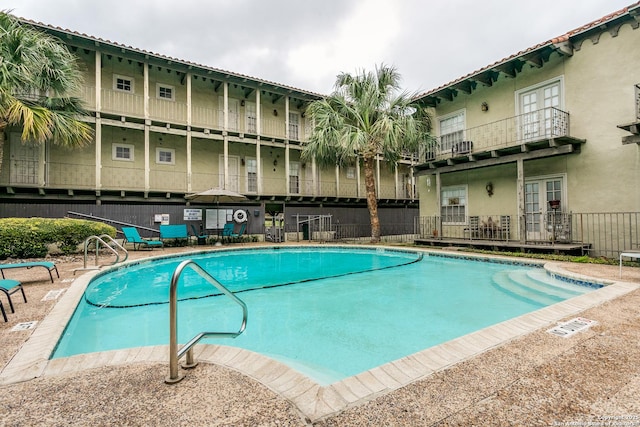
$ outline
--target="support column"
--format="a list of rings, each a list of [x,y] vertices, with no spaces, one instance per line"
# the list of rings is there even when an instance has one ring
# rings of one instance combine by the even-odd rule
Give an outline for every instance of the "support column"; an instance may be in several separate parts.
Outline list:
[[[186,145],[186,160],[187,164],[186,167],[187,171],[186,176],[186,186],[187,192],[192,192],[192,132],[191,128],[192,122],[192,77],[191,73],[187,73],[186,77],[187,101],[187,122]]]
[[[101,73],[102,69],[101,62],[101,51],[95,51],[95,101],[96,118],[95,127],[95,186],[96,190],[101,190],[101,170],[102,166],[101,157],[102,146],[101,125]]]
[[[260,103],[261,101],[260,90],[256,90],[256,129],[257,137],[256,146],[257,180],[257,190],[259,195],[263,195],[263,182],[262,171],[261,148],[261,107]]]
[[[357,197],[360,198],[362,197],[361,192],[361,180],[360,163],[360,159],[356,157],[356,183],[357,187],[356,192]]]
[[[317,166],[315,158],[313,158],[311,163],[312,173],[313,197],[314,196],[318,196],[319,194],[319,186],[318,179]]]
[[[375,162],[376,160],[376,186],[377,198],[380,199],[381,197],[380,191],[381,187],[380,176],[380,159],[379,155],[376,155]]]
[[[436,190],[436,210],[437,208],[436,214],[438,217],[440,216],[442,211],[441,208],[441,202],[442,204],[441,197],[441,179],[440,172],[436,172],[435,175],[436,187],[435,192]]]
[[[399,194],[398,187],[399,189],[398,172],[398,164],[396,161],[394,169],[394,178],[395,192],[394,190],[395,197],[396,199],[400,199]]]
[[[286,194],[290,196],[290,151],[289,140],[290,136],[289,121],[289,96],[285,96],[285,133],[285,178]]]
[[[526,226],[525,213],[526,213],[525,200],[524,168],[523,159],[518,159],[516,163],[517,163],[517,196],[518,216],[517,220],[519,233],[519,240],[522,244],[526,242]]]
[[[151,122],[149,116],[149,68],[146,63],[143,68],[144,69],[143,76],[143,85],[144,91],[143,95],[145,123],[144,128],[144,186],[145,194],[149,191],[150,187],[150,130]]]
[[[336,190],[336,196],[339,197],[340,197],[340,169],[339,165],[336,165],[335,170]]]
[[[223,116],[224,120],[223,125],[223,167],[224,181],[223,188],[228,190],[229,176],[229,166],[228,159],[229,151],[228,128],[229,119],[228,94],[228,82],[224,82],[223,87],[223,109],[224,107]]]

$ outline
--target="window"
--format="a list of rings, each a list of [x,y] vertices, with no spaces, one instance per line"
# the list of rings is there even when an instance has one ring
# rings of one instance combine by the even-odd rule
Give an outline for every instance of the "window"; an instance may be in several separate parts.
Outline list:
[[[157,84],[156,87],[156,95],[158,99],[162,99],[174,101],[174,87],[172,86],[161,84]]]
[[[289,194],[299,194],[300,190],[299,181],[299,175],[300,163],[296,162],[289,162]]]
[[[519,125],[518,130],[520,139],[527,141],[549,138],[562,135],[565,130],[561,118],[556,111],[563,109],[563,89],[562,87],[563,79],[561,78],[542,83],[516,92],[518,101]]]
[[[158,147],[156,150],[156,164],[164,164],[175,165],[175,151],[176,150],[172,149]]]
[[[640,83],[635,85],[635,100],[636,118],[638,120],[640,120]]]
[[[441,214],[443,223],[466,223],[466,206],[467,190],[465,186],[459,187],[446,187],[441,190]]]
[[[129,144],[112,144],[112,160],[129,161],[134,161],[134,146]]]
[[[295,112],[289,112],[289,139],[292,140],[299,140],[299,114]]]
[[[355,171],[356,173],[355,167],[351,166],[348,166],[346,170],[346,178],[349,179],[355,179]]]
[[[246,131],[247,133],[256,134],[257,132],[257,122],[256,103],[250,102],[246,102],[245,113]]]
[[[114,90],[133,93],[134,91],[134,83],[133,85],[134,80],[130,77],[119,75],[114,75]]]
[[[247,185],[247,192],[254,193],[258,191],[257,172],[257,160],[254,158],[247,158],[246,161]]]
[[[461,111],[439,119],[440,135],[440,151],[443,152],[450,151],[455,143],[463,142],[464,138],[465,112]]]

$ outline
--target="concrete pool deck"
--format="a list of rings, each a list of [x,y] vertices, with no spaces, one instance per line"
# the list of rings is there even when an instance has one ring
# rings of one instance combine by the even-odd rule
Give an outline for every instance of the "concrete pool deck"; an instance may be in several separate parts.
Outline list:
[[[16,311],[0,329],[3,344],[0,353],[0,398],[9,405],[0,406],[0,420],[8,425],[126,424],[265,425],[448,425],[485,424],[551,425],[555,422],[584,422],[608,416],[638,416],[635,420],[640,426],[640,410],[635,393],[640,389],[640,321],[640,268],[624,267],[622,282],[618,278],[618,267],[587,264],[554,263],[548,267],[579,278],[588,275],[609,282],[610,286],[436,346],[323,388],[276,361],[248,351],[224,346],[197,346],[196,358],[201,364],[194,370],[187,370],[183,382],[169,386],[162,382],[168,374],[168,351],[166,345],[84,355],[50,361],[46,360],[66,322],[62,320],[74,307],[84,288],[82,282],[92,274],[73,276],[73,269],[82,265],[78,258],[58,261],[61,277],[53,285],[35,271],[18,272],[10,277],[25,281],[28,304],[14,297]],[[566,339],[545,332],[558,322],[580,316],[595,320],[597,324]],[[131,253],[131,259],[194,250],[193,248]],[[38,328],[11,332],[16,323],[38,320]],[[68,288],[58,301],[41,301],[49,291]]]

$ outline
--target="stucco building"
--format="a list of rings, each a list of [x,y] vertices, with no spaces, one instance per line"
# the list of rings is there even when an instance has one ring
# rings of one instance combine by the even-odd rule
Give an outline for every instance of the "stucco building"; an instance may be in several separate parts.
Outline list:
[[[520,245],[575,243],[612,252],[638,244],[638,212],[640,208],[640,137],[639,133],[640,113],[640,3],[635,4],[553,39],[536,45],[421,95],[419,101],[434,108],[438,144],[425,152],[417,168],[423,239],[495,240]],[[617,243],[596,241],[603,239],[617,239]]]

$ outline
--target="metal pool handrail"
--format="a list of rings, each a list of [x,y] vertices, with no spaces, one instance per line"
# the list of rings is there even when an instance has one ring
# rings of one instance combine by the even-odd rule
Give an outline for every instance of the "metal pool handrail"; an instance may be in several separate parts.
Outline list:
[[[110,264],[104,264],[107,265],[112,265],[128,260],[128,251],[108,234],[103,234],[99,236],[94,235],[87,238],[84,243],[84,268],[74,269],[74,275],[77,270],[96,270],[102,266],[98,264],[100,245],[101,243],[114,254],[116,258],[114,262]],[[95,241],[95,267],[87,267],[88,251],[89,244],[93,241]],[[120,261],[120,255],[117,249],[119,249],[123,251],[125,255],[124,259]],[[111,244],[107,243],[104,239],[109,240]]]
[[[203,338],[207,337],[224,338],[234,338],[243,333],[246,327],[248,312],[246,304],[220,283],[195,262],[192,260],[186,260],[179,264],[173,274],[170,285],[170,296],[169,300],[170,318],[169,369],[170,369],[169,376],[165,379],[165,383],[172,384],[182,380],[184,376],[179,374],[178,369],[178,360],[186,353],[186,363],[182,368],[194,368],[198,364],[194,362],[193,355],[193,346]],[[243,308],[243,318],[241,326],[238,332],[201,332],[195,336],[179,350],[177,342],[177,284],[181,274],[188,265],[190,267],[211,284]]]

